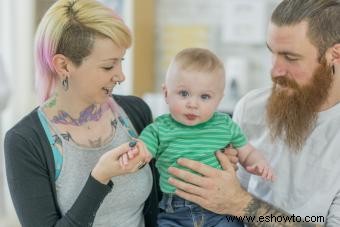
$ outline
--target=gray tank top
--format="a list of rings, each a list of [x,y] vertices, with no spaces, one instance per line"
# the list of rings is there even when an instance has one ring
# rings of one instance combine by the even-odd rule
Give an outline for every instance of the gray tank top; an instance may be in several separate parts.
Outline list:
[[[55,131],[62,142],[63,150],[63,160],[60,174],[56,181],[57,200],[63,215],[70,209],[84,186],[92,170],[102,154],[126,142],[131,140],[128,130],[134,130],[126,115],[122,109],[116,105],[119,113],[119,117],[123,119],[131,127],[128,129],[118,119],[115,134],[110,142],[99,148],[88,148],[82,147],[70,141],[65,140],[57,129],[47,118],[43,113],[51,128]],[[151,191],[152,185],[152,173],[149,165],[134,173],[121,176],[112,177],[114,184],[112,191],[106,196],[96,214],[94,221],[93,226],[114,227],[144,227],[144,222],[143,211],[144,203]]]

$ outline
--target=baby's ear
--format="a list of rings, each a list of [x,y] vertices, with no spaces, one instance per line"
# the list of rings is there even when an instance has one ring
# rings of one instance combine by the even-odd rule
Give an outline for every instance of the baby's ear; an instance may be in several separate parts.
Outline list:
[[[167,98],[167,93],[168,93],[166,85],[163,83],[162,85],[162,89],[163,93],[166,103],[168,103]]]

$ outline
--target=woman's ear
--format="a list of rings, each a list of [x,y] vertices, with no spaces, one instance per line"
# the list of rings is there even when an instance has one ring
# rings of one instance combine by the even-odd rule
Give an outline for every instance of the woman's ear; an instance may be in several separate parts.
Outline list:
[[[165,101],[168,105],[167,95],[167,91],[168,93],[167,88],[165,84],[162,84],[162,89],[165,100]]]
[[[58,75],[62,77],[62,80],[65,75],[69,75],[70,74],[69,69],[69,63],[68,58],[61,54],[57,54],[53,56],[52,61],[52,62],[54,69]]]

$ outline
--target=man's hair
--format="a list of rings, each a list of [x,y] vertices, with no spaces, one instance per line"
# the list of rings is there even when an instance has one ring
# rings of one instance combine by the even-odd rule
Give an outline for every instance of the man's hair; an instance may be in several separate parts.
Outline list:
[[[109,8],[94,0],[58,0],[50,7],[43,17],[38,27],[35,38],[35,55],[36,77],[36,87],[41,103],[49,98],[55,88],[57,80],[57,75],[52,65],[52,59],[55,54],[62,54],[67,57],[77,66],[81,65],[83,59],[91,54],[94,42],[96,37],[103,37],[111,39],[118,47],[126,48],[130,47],[132,41],[130,31],[119,16]]]
[[[212,72],[216,70],[220,70],[224,75],[224,66],[220,59],[212,52],[210,50],[202,48],[186,48],[181,51],[174,57],[173,62],[174,63],[175,63],[178,68],[185,70],[194,70],[208,72]]]
[[[315,47],[318,48],[319,54],[319,61],[326,51],[326,50],[335,44],[340,42],[340,0],[283,0],[276,8],[272,14],[270,21],[278,26],[286,26],[295,25],[303,21],[307,22],[308,24],[307,36]]]

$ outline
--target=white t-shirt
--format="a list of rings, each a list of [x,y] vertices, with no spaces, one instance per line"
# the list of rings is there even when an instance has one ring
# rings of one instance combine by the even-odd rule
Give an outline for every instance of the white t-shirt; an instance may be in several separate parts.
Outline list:
[[[239,101],[235,109],[233,118],[240,126],[248,138],[250,143],[263,153],[274,169],[277,177],[275,182],[266,181],[259,177],[248,173],[240,166],[238,173],[241,183],[250,193],[263,200],[293,215],[302,217],[313,218],[308,220],[316,220],[313,216],[323,216],[328,226],[340,226],[340,103],[327,110],[319,113],[316,127],[306,142],[303,150],[297,153],[291,151],[283,142],[278,140],[271,142],[268,129],[265,123],[265,111],[266,101],[270,94],[271,89],[269,88],[252,91]]]

